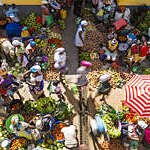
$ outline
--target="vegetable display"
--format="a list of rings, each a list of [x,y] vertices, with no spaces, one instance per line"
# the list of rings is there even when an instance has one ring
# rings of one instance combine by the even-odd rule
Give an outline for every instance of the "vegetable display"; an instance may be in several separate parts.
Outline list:
[[[120,137],[121,133],[118,128],[118,125],[115,125],[115,121],[118,121],[118,118],[116,114],[105,114],[102,119],[103,119],[107,129],[107,132],[111,138],[116,138]]]
[[[20,137],[15,139],[14,139],[11,144],[10,150],[18,150],[18,149],[27,147],[28,143],[27,139]]]
[[[71,114],[71,109],[69,108],[67,103],[63,102],[58,102],[56,106],[56,108],[54,112],[54,118],[55,118],[60,121],[70,118]]]
[[[81,54],[79,54],[80,60],[90,61],[91,57],[90,59],[90,53],[88,52],[81,52]]]
[[[36,101],[36,106],[35,107],[39,112],[44,114],[48,114],[53,112],[56,106],[55,101],[55,100],[50,97],[45,97],[47,98],[41,98]]]

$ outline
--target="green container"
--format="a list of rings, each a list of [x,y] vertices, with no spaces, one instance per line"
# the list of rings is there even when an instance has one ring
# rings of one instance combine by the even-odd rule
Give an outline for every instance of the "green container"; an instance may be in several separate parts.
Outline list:
[[[74,94],[78,94],[79,93],[78,88],[75,84],[71,89],[72,93]]]
[[[49,26],[50,25],[53,23],[53,16],[51,15],[47,16],[46,17],[46,22]]]

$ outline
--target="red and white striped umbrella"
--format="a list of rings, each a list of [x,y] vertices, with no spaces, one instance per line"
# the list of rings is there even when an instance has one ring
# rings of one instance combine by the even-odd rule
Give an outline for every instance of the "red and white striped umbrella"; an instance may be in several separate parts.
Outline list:
[[[124,85],[125,99],[124,98],[125,104],[126,104],[132,109],[140,115],[142,116],[149,117],[150,115],[150,75],[135,75],[127,82],[128,83]]]

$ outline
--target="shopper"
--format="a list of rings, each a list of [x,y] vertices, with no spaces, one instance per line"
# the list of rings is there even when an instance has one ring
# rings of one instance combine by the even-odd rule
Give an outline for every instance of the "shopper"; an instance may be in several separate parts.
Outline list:
[[[19,40],[14,40],[12,43],[12,44],[15,48],[15,52],[17,57],[18,57],[19,64],[24,67],[26,67],[26,66],[29,62],[25,54],[25,50],[24,45],[23,43],[18,41]]]
[[[83,49],[82,48],[84,45],[85,34],[86,28],[88,24],[86,20],[82,20],[84,21],[80,21],[82,22],[80,23],[76,33],[75,40],[75,46],[79,48],[79,49]]]

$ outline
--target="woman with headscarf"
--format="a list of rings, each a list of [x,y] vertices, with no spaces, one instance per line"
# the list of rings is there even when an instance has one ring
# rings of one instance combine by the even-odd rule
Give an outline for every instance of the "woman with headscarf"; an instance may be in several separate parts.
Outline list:
[[[82,20],[84,21],[80,21],[82,22],[80,23],[76,33],[75,40],[75,46],[81,49],[84,45],[85,34],[86,28],[88,24],[86,20]]]

